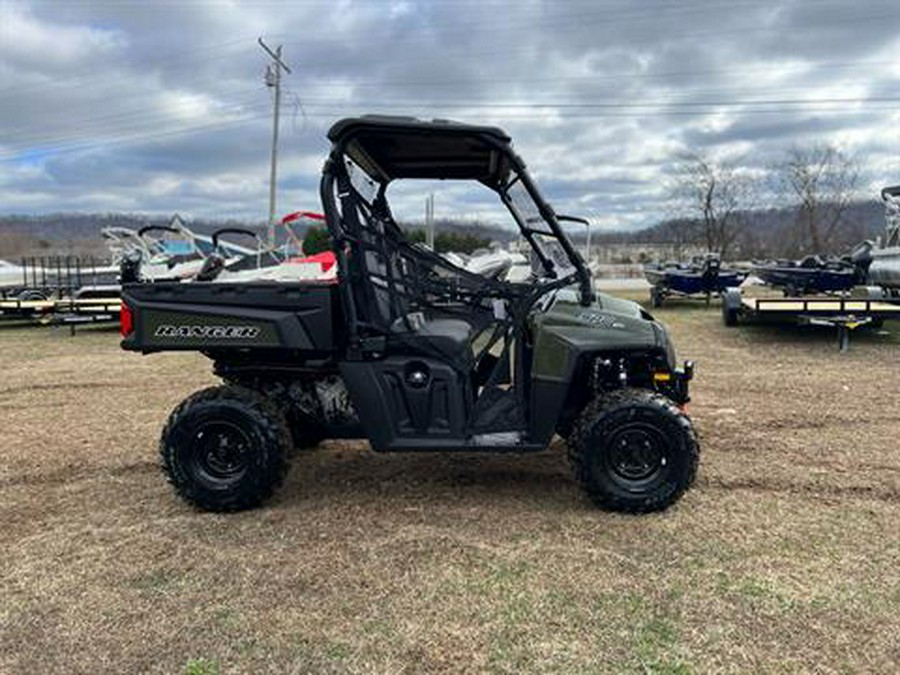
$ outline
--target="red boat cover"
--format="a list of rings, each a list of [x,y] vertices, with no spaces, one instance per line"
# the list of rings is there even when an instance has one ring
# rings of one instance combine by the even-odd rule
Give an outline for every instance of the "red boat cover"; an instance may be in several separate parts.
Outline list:
[[[324,215],[315,212],[303,211],[297,211],[284,216],[281,221],[282,225],[302,219],[309,219],[321,221],[325,220]]]
[[[319,263],[322,267],[322,271],[325,272],[329,271],[336,263],[336,259],[335,254],[331,251],[326,251],[308,257],[300,258],[292,258],[290,262],[299,263]]]

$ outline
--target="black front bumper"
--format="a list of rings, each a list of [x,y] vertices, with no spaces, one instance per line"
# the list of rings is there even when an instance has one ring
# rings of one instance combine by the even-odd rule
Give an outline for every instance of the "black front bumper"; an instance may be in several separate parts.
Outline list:
[[[668,397],[678,405],[683,406],[690,401],[689,388],[694,372],[694,363],[689,360],[684,362],[683,366],[677,367],[663,379],[657,377],[655,384],[658,391]]]

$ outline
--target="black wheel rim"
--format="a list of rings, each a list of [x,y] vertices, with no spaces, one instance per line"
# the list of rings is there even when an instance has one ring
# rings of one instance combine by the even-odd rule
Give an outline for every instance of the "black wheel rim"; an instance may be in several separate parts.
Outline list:
[[[670,451],[670,441],[661,430],[650,424],[637,422],[619,428],[610,436],[607,452],[603,453],[608,473],[615,482],[625,489],[631,491],[643,490],[660,479],[664,474],[669,463]]]
[[[195,428],[191,441],[192,448],[190,465],[196,475],[209,485],[216,487],[228,486],[240,480],[246,472],[251,454],[252,444],[246,432],[238,426],[226,421],[207,422]]]

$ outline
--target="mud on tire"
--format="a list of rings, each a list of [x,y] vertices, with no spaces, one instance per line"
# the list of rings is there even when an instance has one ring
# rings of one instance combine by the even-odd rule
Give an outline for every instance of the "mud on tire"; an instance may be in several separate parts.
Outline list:
[[[327,437],[327,433],[321,421],[314,419],[300,411],[291,399],[287,386],[277,381],[266,381],[256,377],[241,378],[235,377],[223,377],[224,382],[228,385],[242,387],[256,392],[280,409],[283,414],[291,435],[294,450],[313,450]]]
[[[159,450],[163,470],[181,498],[202,509],[212,511],[236,511],[256,507],[263,503],[283,481],[288,467],[287,458],[292,446],[291,436],[283,415],[278,408],[254,391],[237,386],[220,386],[206,389],[191,395],[173,411],[162,433]]]
[[[699,447],[689,418],[669,399],[652,391],[626,388],[603,395],[584,409],[568,440],[568,453],[578,482],[595,504],[609,510],[631,513],[642,513],[663,510],[679,499],[695,479],[699,458]]]

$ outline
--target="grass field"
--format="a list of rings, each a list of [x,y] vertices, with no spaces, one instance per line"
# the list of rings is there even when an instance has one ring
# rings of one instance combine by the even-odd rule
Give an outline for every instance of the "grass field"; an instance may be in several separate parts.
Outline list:
[[[897,672],[900,651],[900,324],[888,325],[889,334],[856,334],[850,353],[838,354],[832,332],[759,327],[724,329],[717,310],[682,303],[656,312],[670,326],[681,356],[698,361],[691,408],[703,446],[699,481],[676,507],[661,514],[633,518],[596,511],[586,502],[571,478],[561,446],[531,457],[377,455],[358,443],[330,443],[296,458],[286,484],[266,509],[226,516],[198,513],[177,500],[156,466],[156,440],[168,413],[187,393],[213,383],[208,362],[197,354],[134,355],[119,351],[116,333],[84,329],[74,336],[47,328],[0,330],[2,445],[0,467],[0,673],[472,672],[647,673],[730,672]]]

